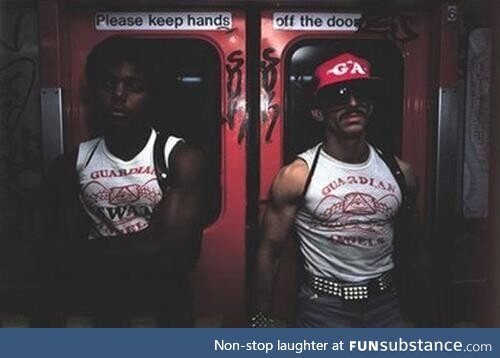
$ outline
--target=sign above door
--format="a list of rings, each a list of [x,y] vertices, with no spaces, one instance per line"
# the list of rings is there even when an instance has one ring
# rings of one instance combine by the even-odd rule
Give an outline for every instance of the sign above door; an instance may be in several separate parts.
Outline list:
[[[229,12],[115,12],[111,13],[96,13],[95,18],[95,29],[101,31],[114,31],[118,30],[127,31],[133,30],[138,31],[142,31],[189,30],[229,30],[232,26],[232,14]]]
[[[275,30],[294,30],[317,31],[339,31],[343,32],[350,31],[358,31],[362,15],[361,13],[335,13],[331,12],[327,13],[305,12],[275,12],[273,15],[273,26]]]

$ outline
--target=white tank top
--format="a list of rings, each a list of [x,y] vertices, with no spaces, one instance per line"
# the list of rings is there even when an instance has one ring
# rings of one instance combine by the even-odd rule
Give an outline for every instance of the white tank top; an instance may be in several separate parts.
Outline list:
[[[91,228],[88,238],[93,239],[117,236],[141,231],[147,228],[155,206],[159,203],[162,197],[162,191],[158,183],[154,160],[154,145],[157,135],[155,131],[151,129],[151,134],[145,147],[131,160],[125,161],[113,155],[106,146],[104,138],[100,137],[80,144],[77,158],[76,169],[79,177],[80,189],[80,200],[91,221]],[[167,168],[169,161],[169,157],[175,145],[182,139],[171,136],[166,141],[164,151]]]
[[[300,241],[300,250],[304,257],[306,271],[314,275],[330,278],[336,278],[351,282],[358,282],[373,278],[395,267],[392,259],[393,247],[393,220],[401,204],[401,192],[395,179],[387,166],[379,156],[373,146],[369,146],[369,157],[364,163],[354,164],[342,162],[329,155],[322,149],[303,203],[298,212],[295,221],[295,229]],[[298,156],[311,168],[316,153],[321,143]]]

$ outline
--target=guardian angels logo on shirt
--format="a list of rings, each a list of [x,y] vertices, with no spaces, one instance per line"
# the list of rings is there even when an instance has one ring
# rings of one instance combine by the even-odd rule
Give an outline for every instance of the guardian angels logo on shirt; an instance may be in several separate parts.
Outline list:
[[[123,234],[140,231],[148,226],[148,222],[152,215],[154,206],[161,200],[162,194],[157,185],[156,178],[147,180],[144,184],[131,184],[122,186],[108,187],[95,180],[88,183],[82,188],[82,199],[86,204],[86,209],[90,215],[96,218],[96,224],[101,232],[105,232],[110,235]]]
[[[310,228],[328,234],[330,240],[335,243],[349,246],[370,247],[383,245],[385,240],[392,227],[391,223],[400,205],[400,201],[397,196],[395,184],[370,177],[360,176],[349,176],[333,180],[321,189],[322,198],[315,208],[309,224]]]
[[[360,63],[356,62],[357,61],[347,60],[349,61],[339,63],[334,66],[330,69],[326,71],[326,74],[337,76],[342,76],[347,74],[348,73],[352,75],[358,74],[362,75],[366,75],[368,71],[367,69],[363,67]]]

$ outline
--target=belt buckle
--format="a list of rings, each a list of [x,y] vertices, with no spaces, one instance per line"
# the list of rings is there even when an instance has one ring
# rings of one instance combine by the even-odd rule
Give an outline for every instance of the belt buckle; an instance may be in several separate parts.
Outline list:
[[[358,300],[367,299],[368,297],[368,285],[366,284],[359,284],[343,283],[342,286],[342,297],[346,300]]]

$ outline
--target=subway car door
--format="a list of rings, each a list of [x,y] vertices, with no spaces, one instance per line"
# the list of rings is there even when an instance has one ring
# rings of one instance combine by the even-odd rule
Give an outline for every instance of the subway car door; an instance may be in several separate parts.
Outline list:
[[[368,59],[372,64],[373,71],[386,79],[388,91],[379,100],[368,129],[368,139],[372,144],[393,152],[412,165],[420,181],[419,209],[426,216],[429,196],[429,158],[431,143],[428,103],[430,55],[430,15],[416,11],[409,16],[391,10],[391,15],[382,13],[375,14],[365,13],[360,7],[359,11],[340,12],[330,11],[263,11],[261,19],[261,86],[260,103],[261,109],[260,124],[260,178],[259,199],[263,208],[273,179],[281,166],[288,164],[300,153],[321,141],[321,129],[310,116],[311,84],[313,72],[316,66],[330,58],[343,52],[352,52]],[[293,317],[296,278],[299,270],[296,258],[296,246],[287,250],[279,273],[274,306],[276,315],[289,319]]]
[[[89,113],[85,103],[84,69],[87,55],[95,46],[108,37],[116,35],[140,38],[151,46],[159,65],[159,73],[165,85],[163,107],[158,109],[156,123],[159,129],[173,133],[200,147],[204,152],[207,163],[206,180],[210,188],[206,211],[206,227],[203,233],[201,253],[194,275],[195,316],[197,325],[240,326],[244,323],[245,291],[245,246],[246,170],[245,121],[246,116],[245,17],[243,12],[231,10],[198,9],[189,11],[142,8],[134,8],[133,12],[122,12],[122,1],[109,2],[106,9],[85,6],[80,2],[43,1],[40,7],[41,18],[42,60],[45,66],[50,65],[42,85],[45,89],[53,89],[53,98],[46,98],[47,103],[61,103],[60,109],[52,109],[61,115],[43,118],[44,126],[52,126],[65,136],[55,139],[61,145],[47,149],[52,157],[63,144],[66,151],[81,142],[94,136]]]

